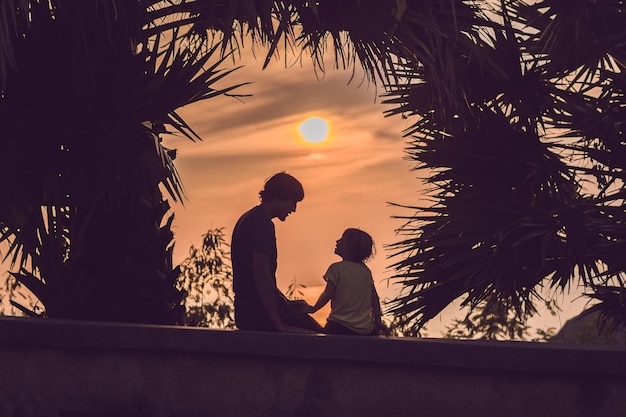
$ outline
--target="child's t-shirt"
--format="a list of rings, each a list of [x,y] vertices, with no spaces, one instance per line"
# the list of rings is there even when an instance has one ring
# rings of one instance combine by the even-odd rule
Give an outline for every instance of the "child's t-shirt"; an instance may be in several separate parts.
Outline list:
[[[374,327],[372,315],[372,287],[374,283],[370,269],[364,264],[342,260],[330,265],[323,278],[328,282],[332,282],[337,288],[331,302],[331,312],[328,319],[336,322],[360,334],[368,334],[372,332]]]

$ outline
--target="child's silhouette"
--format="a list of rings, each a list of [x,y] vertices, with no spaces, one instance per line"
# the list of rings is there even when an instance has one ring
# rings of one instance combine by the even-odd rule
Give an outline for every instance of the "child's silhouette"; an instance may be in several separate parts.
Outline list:
[[[330,334],[355,335],[373,335],[386,327],[382,324],[379,298],[374,285],[371,271],[364,263],[373,256],[374,248],[374,242],[370,235],[360,229],[350,228],[345,230],[340,239],[336,241],[335,253],[341,257],[342,261],[331,264],[324,276],[327,285],[317,301],[311,308],[310,312],[315,312],[331,301],[331,311],[323,332]]]

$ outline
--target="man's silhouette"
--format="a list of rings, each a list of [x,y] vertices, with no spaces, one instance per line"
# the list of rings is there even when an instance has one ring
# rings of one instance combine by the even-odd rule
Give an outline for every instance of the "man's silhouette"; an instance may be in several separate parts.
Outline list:
[[[272,219],[277,218],[284,222],[288,215],[296,211],[297,203],[303,200],[304,192],[301,183],[291,175],[281,172],[273,176],[266,181],[264,188],[260,193],[261,204],[244,213],[239,219],[234,228],[231,245],[231,257],[233,269],[233,284],[235,295],[235,319],[237,327],[242,330],[290,332],[321,332],[322,328],[313,318],[304,312],[309,306],[305,301],[289,301],[276,285],[277,253],[275,229]]]

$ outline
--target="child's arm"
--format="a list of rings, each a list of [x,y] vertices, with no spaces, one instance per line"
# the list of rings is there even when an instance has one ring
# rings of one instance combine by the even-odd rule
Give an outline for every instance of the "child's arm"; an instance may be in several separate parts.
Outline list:
[[[311,308],[312,313],[317,311],[327,304],[333,297],[335,293],[336,288],[335,284],[329,281],[321,295],[319,297],[317,301]]]
[[[377,293],[376,289],[374,285],[372,285],[372,295],[371,299],[372,309],[372,315],[374,319],[376,325],[382,324],[382,315],[380,305],[379,297]]]
[[[376,289],[374,285],[372,285],[372,297],[371,301],[372,305],[372,314],[374,321],[375,329],[377,332],[381,332],[388,335],[388,330],[386,325],[382,321],[382,314],[380,306],[380,301]]]

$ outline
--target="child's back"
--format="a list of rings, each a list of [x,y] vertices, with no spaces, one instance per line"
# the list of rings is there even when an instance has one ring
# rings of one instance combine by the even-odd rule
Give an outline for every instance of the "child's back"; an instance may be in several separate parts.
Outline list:
[[[374,283],[370,269],[364,263],[342,260],[331,265],[324,276],[325,280],[334,284],[336,288],[334,295],[331,300],[331,312],[327,320],[336,322],[359,334],[371,334],[374,329],[374,322],[372,318],[372,290]]]

